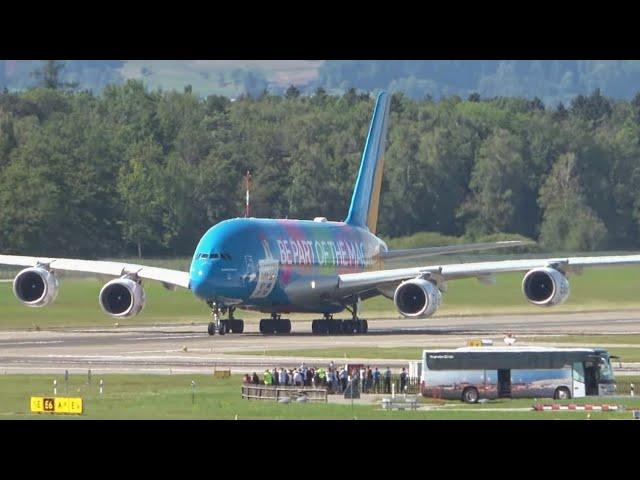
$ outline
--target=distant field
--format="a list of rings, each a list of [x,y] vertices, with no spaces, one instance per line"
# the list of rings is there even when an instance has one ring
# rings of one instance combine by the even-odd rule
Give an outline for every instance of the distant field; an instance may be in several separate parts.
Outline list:
[[[59,297],[51,307],[41,309],[27,308],[21,305],[13,295],[11,283],[0,283],[0,329],[63,326],[113,325],[116,320],[102,313],[97,300],[99,291],[104,282],[97,279],[80,279],[72,277],[62,277]],[[552,312],[564,312],[629,309],[640,308],[640,267],[622,267],[587,271],[584,275],[571,277],[572,295],[564,305],[554,308]],[[449,282],[449,290],[444,296],[444,303],[437,315],[458,315],[524,313],[536,314],[549,312],[550,310],[533,306],[527,303],[520,292],[522,274],[505,274],[497,276],[497,285],[489,286],[483,285],[473,279],[468,279]],[[145,286],[148,298],[146,307],[142,314],[132,319],[118,320],[121,325],[165,323],[205,323],[209,321],[208,307],[186,290],[168,291],[155,282],[147,282]],[[380,297],[364,302],[362,315],[366,318],[394,318],[399,316],[391,300]],[[243,312],[242,316],[249,321],[257,320],[264,315]],[[169,261],[173,268],[184,268],[185,259]],[[292,319],[314,318],[310,315],[291,315]],[[148,262],[144,263],[167,265],[166,261]]]
[[[533,337],[528,337],[527,342],[537,343],[541,342],[558,344],[563,343],[577,343],[585,345],[592,345],[594,346],[610,344],[637,344],[640,348],[640,335],[636,334],[605,334],[601,335],[556,335]]]
[[[278,404],[274,402],[242,400],[240,396],[241,377],[237,376],[227,379],[215,379],[211,376],[175,375],[171,376],[151,375],[94,375],[92,385],[87,385],[87,378],[83,375],[70,375],[67,395],[82,396],[86,413],[80,417],[30,413],[29,400],[31,395],[52,395],[52,380],[58,379],[58,396],[65,396],[64,376],[38,375],[2,375],[0,381],[0,419],[173,419],[216,419],[235,420],[264,419],[354,419],[440,419],[586,419],[586,412],[491,411],[492,408],[530,408],[535,403],[533,399],[491,401],[485,404],[467,405],[454,401],[447,402],[451,407],[462,411],[383,411],[378,404],[361,405],[337,404]],[[564,401],[543,400],[542,403],[607,403],[622,404],[629,408],[640,408],[640,398],[630,399],[593,398]],[[631,412],[593,412],[591,419],[631,419]],[[104,379],[104,394],[100,397],[97,384],[100,378]],[[196,382],[195,402],[192,403],[191,380]],[[428,400],[420,399],[425,403],[433,403]]]
[[[418,360],[422,357],[422,353],[424,349],[436,348],[441,348],[436,346],[426,346],[422,347],[397,347],[389,348],[367,347],[355,347],[320,349],[288,350],[274,350],[266,349],[251,351],[226,352],[229,354],[246,355],[258,355],[279,356],[332,358],[337,361],[338,360],[353,358],[371,359],[372,362],[379,362],[388,359],[395,359]],[[640,362],[640,343],[637,348],[630,347],[626,348],[606,348],[611,355],[619,356],[621,362]],[[584,343],[585,346],[597,346],[597,344]],[[442,347],[445,348],[457,348],[455,347]]]

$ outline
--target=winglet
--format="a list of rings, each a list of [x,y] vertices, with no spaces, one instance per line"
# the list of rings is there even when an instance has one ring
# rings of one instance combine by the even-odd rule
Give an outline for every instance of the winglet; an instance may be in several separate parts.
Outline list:
[[[356,181],[349,211],[346,221],[349,224],[368,228],[372,233],[376,233],[381,186],[384,163],[384,153],[386,145],[386,139],[388,119],[390,108],[390,97],[386,92],[382,92],[378,95],[362,158],[359,173]]]

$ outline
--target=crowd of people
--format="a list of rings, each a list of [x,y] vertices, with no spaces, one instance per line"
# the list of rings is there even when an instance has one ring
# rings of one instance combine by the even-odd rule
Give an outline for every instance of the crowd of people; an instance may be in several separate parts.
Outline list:
[[[303,362],[299,367],[291,369],[279,368],[268,369],[264,371],[261,378],[255,371],[252,375],[246,374],[244,378],[244,385],[316,387],[327,388],[328,393],[344,393],[351,383],[363,393],[380,393],[389,394],[393,392],[391,387],[393,379],[392,372],[388,366],[383,373],[376,367],[366,366],[347,366],[337,367],[332,360],[326,369],[322,367],[307,367]],[[408,372],[403,368],[397,385],[399,389],[398,393],[404,392],[409,382]]]

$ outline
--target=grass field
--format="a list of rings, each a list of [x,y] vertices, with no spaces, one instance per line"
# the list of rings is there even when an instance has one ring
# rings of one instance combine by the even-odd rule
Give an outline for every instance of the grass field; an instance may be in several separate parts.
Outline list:
[[[30,414],[29,401],[31,395],[52,395],[52,383],[55,378],[58,382],[58,396],[65,396],[64,376],[38,375],[0,375],[0,419],[61,419],[220,419],[233,420],[264,419],[306,419],[310,420],[333,419],[405,419],[586,419],[586,412],[491,411],[496,408],[530,408],[536,402],[532,399],[506,400],[491,401],[485,404],[467,405],[454,401],[447,402],[451,407],[462,411],[382,411],[379,405],[320,404],[294,404],[284,405],[268,401],[252,401],[242,400],[240,394],[241,378],[237,376],[227,379],[215,379],[211,376],[107,375],[100,377],[94,376],[91,386],[87,385],[87,377],[77,375],[69,377],[68,396],[83,396],[85,412],[82,416],[54,416],[50,414]],[[574,400],[570,403],[598,403],[621,404],[628,408],[640,408],[640,398],[630,399],[591,398]],[[631,419],[631,412],[595,412],[591,414],[592,419]],[[103,378],[105,387],[103,396],[99,395],[97,385],[99,378]],[[195,402],[192,403],[191,380],[196,382]],[[557,403],[545,398],[541,403]]]
[[[0,283],[0,329],[22,328],[64,326],[114,325],[115,320],[102,313],[96,298],[105,280],[91,279],[79,279],[70,277],[61,279],[60,293],[55,303],[47,308],[36,309],[23,307],[13,295],[11,283]],[[552,312],[562,312],[640,308],[640,267],[623,267],[615,269],[598,269],[571,278],[572,297],[563,305],[554,308]],[[472,279],[449,282],[449,291],[445,294],[443,306],[437,315],[457,315],[523,313],[539,314],[550,311],[526,303],[520,290],[522,274],[506,274],[497,276],[498,285],[488,287]],[[146,282],[145,287],[148,299],[146,309],[137,318],[118,320],[121,325],[129,325],[163,323],[207,323],[209,316],[208,309],[204,303],[195,299],[190,292],[180,289],[175,292],[168,291],[155,282]],[[364,302],[363,316],[367,318],[394,317],[398,316],[392,301],[380,297]],[[264,315],[242,312],[242,317],[249,321],[256,321]],[[292,315],[292,319],[304,318],[311,319],[312,315]],[[182,265],[185,260],[174,260],[175,265]],[[162,261],[156,261],[158,265],[166,264]]]
[[[251,351],[246,351],[228,352],[228,354],[249,355],[287,356],[298,357],[343,359],[346,358],[355,358],[370,359],[374,362],[382,363],[379,360],[391,359],[419,360],[422,356],[423,349],[436,348],[442,348],[434,346],[427,346],[423,347],[399,347],[389,348],[367,347],[334,348],[324,349],[284,350],[274,350],[266,349]],[[624,348],[613,347],[606,350],[612,355],[620,357],[620,362],[640,362],[640,348],[634,348],[632,347]],[[592,344],[586,343],[585,346],[597,346],[597,344]],[[454,347],[443,347],[446,348],[456,348]]]

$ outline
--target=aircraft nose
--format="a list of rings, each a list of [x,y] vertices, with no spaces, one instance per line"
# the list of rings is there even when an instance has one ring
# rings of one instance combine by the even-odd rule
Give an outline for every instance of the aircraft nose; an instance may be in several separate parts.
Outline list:
[[[207,290],[205,281],[197,278],[192,277],[190,285],[193,293],[198,297],[202,299],[206,299],[207,295],[206,294]]]
[[[202,299],[207,300],[211,293],[209,282],[208,283],[210,266],[203,264],[198,265],[194,262],[191,269],[190,276],[190,287],[193,293],[198,297]]]

